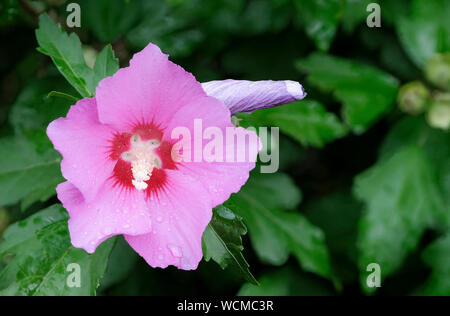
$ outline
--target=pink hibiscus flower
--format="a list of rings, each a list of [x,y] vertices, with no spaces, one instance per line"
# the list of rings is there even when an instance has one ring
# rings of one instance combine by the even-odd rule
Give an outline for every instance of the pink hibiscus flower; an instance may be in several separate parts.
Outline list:
[[[72,106],[66,118],[60,118],[52,122],[47,129],[47,134],[63,158],[61,165],[62,174],[67,181],[57,187],[58,198],[70,214],[69,227],[72,245],[91,253],[106,239],[115,235],[124,235],[129,244],[153,267],[165,267],[172,265],[185,270],[196,269],[202,257],[201,237],[212,216],[212,208],[224,202],[246,182],[250,171],[254,168],[257,152],[249,153],[246,162],[204,161],[187,162],[173,157],[174,144],[179,140],[171,138],[173,130],[178,127],[185,127],[194,134],[194,120],[201,119],[203,128],[213,127],[220,130],[231,129],[237,134],[252,136],[251,132],[231,125],[230,114],[243,111],[249,112],[257,108],[278,105],[303,98],[305,94],[298,83],[287,81],[278,82],[218,81],[201,84],[190,74],[168,60],[168,56],[163,54],[157,46],[149,44],[144,50],[134,56],[129,67],[121,69],[113,76],[103,79],[97,87],[95,98],[85,98]],[[248,137],[247,146],[256,138]]]

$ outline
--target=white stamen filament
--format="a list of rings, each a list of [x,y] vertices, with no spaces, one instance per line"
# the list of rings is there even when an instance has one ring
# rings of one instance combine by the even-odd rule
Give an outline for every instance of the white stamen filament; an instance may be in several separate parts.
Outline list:
[[[161,167],[161,162],[158,156],[154,153],[154,149],[159,146],[160,142],[156,140],[142,141],[138,134],[136,134],[131,137],[131,149],[127,152],[122,153],[122,159],[131,162],[131,165],[133,177],[132,183],[137,190],[143,190],[147,189],[148,185],[146,181],[150,180],[153,170],[156,166],[157,168]]]

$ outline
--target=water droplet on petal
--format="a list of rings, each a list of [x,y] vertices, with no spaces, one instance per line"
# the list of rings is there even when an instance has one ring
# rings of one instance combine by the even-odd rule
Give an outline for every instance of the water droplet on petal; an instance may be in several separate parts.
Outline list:
[[[174,257],[178,258],[182,257],[182,252],[180,247],[173,245],[168,245],[168,247],[171,253]]]

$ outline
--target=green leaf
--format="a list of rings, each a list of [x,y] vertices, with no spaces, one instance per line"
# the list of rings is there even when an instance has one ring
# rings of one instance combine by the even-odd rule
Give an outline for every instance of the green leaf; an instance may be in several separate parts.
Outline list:
[[[426,248],[423,254],[423,259],[428,266],[432,268],[432,272],[428,279],[420,290],[418,294],[428,296],[450,296],[450,268],[449,264],[450,260],[450,234],[448,234],[435,241]]]
[[[447,207],[442,210],[442,215],[440,223],[450,227],[450,145],[450,133],[432,128],[428,125],[423,117],[406,117],[401,120],[393,127],[380,148],[380,159],[386,159],[400,149],[406,146],[422,146],[427,155],[427,157],[433,167],[433,170],[443,196],[446,201]]]
[[[202,245],[205,261],[212,259],[220,265],[222,269],[229,267],[238,273],[247,281],[254,284],[258,283],[249,270],[249,265],[246,261],[242,253],[243,249],[242,241],[241,237],[247,233],[247,229],[243,223],[241,218],[237,216],[229,209],[223,206],[217,206],[214,210],[212,219],[206,228],[202,238]]]
[[[100,279],[105,272],[109,255],[114,244],[114,239],[109,240],[100,245],[95,253],[91,255],[80,249],[76,249],[71,245],[67,226],[67,212],[59,205],[54,205],[24,220],[10,226],[4,233],[4,240],[0,245],[0,257],[8,257],[8,264],[0,273],[0,295],[50,296],[81,295],[94,295]],[[73,271],[67,267],[72,263],[80,265],[80,287],[69,287],[67,281]]]
[[[90,88],[93,92],[100,81],[105,78],[114,74],[118,71],[119,67],[119,60],[115,57],[114,52],[111,45],[108,44],[99,54],[96,59],[93,71],[94,71],[94,79],[91,87]]]
[[[332,93],[335,98],[343,104],[343,115],[347,123],[353,128],[354,132],[359,133],[363,132],[383,115],[389,111],[395,99],[399,83],[394,77],[375,68],[352,61],[320,53],[313,53],[308,58],[301,60],[297,63],[298,68],[308,73],[308,81],[326,93]]]
[[[50,89],[56,89],[62,93],[70,95],[73,90],[68,87],[67,83],[58,79],[53,77],[44,79],[32,81],[21,91],[11,109],[9,116],[9,121],[17,134],[23,134],[35,130],[44,130],[50,122],[58,118],[66,115],[71,105],[75,103],[77,99],[54,97],[48,97]]]
[[[113,75],[119,69],[118,61],[115,57],[110,45],[106,46],[99,55],[93,70],[86,65],[83,53],[81,42],[75,33],[68,34],[61,28],[53,22],[47,14],[42,14],[39,19],[39,29],[36,30],[36,37],[39,44],[38,50],[44,54],[50,56],[58,69],[72,86],[77,90],[82,97],[93,97],[95,94],[95,89],[99,81],[105,77]]]
[[[413,61],[421,68],[425,63],[433,54],[443,52],[450,51],[450,24],[447,19],[450,15],[450,2],[446,0],[437,0],[433,1],[423,0],[413,0],[411,7],[411,11],[409,15],[401,16],[397,23],[397,31],[401,42],[405,50]]]
[[[143,48],[150,42],[154,43],[159,46],[162,50],[168,53],[172,56],[183,57],[187,56],[192,53],[194,47],[200,43],[204,36],[200,26],[197,25],[200,19],[197,18],[198,12],[207,9],[211,6],[217,5],[218,1],[212,2],[193,3],[193,1],[182,3],[175,8],[173,4],[169,2],[160,0],[153,1],[144,1],[142,9],[144,17],[140,23],[126,34],[126,38],[131,45],[139,49]],[[193,29],[191,23],[195,23],[196,27]]]
[[[295,270],[289,267],[285,267],[264,275],[260,279],[260,285],[258,286],[248,283],[244,284],[239,291],[237,295],[240,296],[324,296],[333,295],[333,293],[327,284],[324,284],[323,281],[306,274]]]
[[[88,0],[77,0],[82,8],[81,21],[83,29],[90,30],[101,42],[106,43],[113,42],[122,36],[132,28],[138,20],[141,14],[144,1],[135,0],[131,1],[119,0],[111,3],[111,0],[98,0],[94,1]]]
[[[35,134],[32,139],[24,136],[17,136],[0,139],[0,188],[0,205],[7,205],[15,203],[30,194],[34,194],[39,190],[46,189],[52,186],[53,192],[57,184],[63,182],[60,170],[60,163],[61,159],[59,155],[48,143],[47,137],[43,134]],[[39,194],[34,200],[42,199],[42,194]],[[43,142],[42,146],[39,142]]]
[[[391,25],[395,23],[399,18],[401,16],[405,14],[408,8],[408,0],[397,0],[393,1],[389,0],[380,0],[376,1],[370,0],[344,0],[345,4],[344,8],[344,12],[341,18],[342,27],[347,32],[352,32],[360,24],[365,23],[368,16],[371,12],[367,11],[367,8],[370,3],[376,3],[380,5],[382,22],[381,25],[383,27],[385,22]]]
[[[428,125],[423,117],[405,117],[397,122],[393,127],[383,142],[379,152],[380,158],[381,159],[387,158],[403,147],[416,145],[423,147],[434,164],[440,169],[442,165],[450,156],[450,146],[447,145],[450,143],[450,133],[432,128]]]
[[[354,194],[366,204],[366,211],[359,223],[358,246],[360,254],[359,263],[362,272],[361,279],[364,289],[369,290],[365,286],[366,268],[369,263],[378,263],[382,270],[382,277],[388,276],[395,272],[401,265],[406,256],[417,247],[419,241],[426,228],[431,227],[442,212],[443,204],[432,167],[423,149],[416,146],[405,146],[388,158],[380,161],[374,166],[356,177],[354,187]]]
[[[122,236],[118,236],[116,242],[112,251],[108,262],[108,266],[105,274],[101,281],[99,289],[100,293],[106,289],[123,281],[133,272],[140,257],[131,247]]]
[[[233,195],[225,205],[243,218],[249,230],[251,242],[257,254],[263,262],[275,265],[283,265],[287,260],[290,253],[294,255],[304,270],[318,274],[325,277],[331,277],[329,257],[324,236],[321,230],[311,224],[300,214],[296,212],[289,212],[285,210],[295,208],[300,201],[301,196],[300,192],[295,186],[290,178],[283,174],[253,174],[247,183],[238,194]]]
[[[343,29],[347,32],[352,32],[356,27],[359,24],[366,20],[367,17],[370,12],[367,12],[367,5],[374,1],[370,0],[344,0],[344,8],[342,18],[342,25]],[[383,11],[382,14],[383,17]]]
[[[90,97],[94,96],[94,91],[89,89],[93,84],[92,70],[87,66],[84,59],[81,43],[75,32],[68,35],[65,31],[52,21],[50,17],[46,14],[42,14],[39,19],[39,27],[36,31],[36,37],[39,44],[38,50],[51,58],[58,69],[72,86],[79,92],[82,97]]]
[[[323,147],[326,143],[342,137],[346,135],[347,129],[333,113],[327,112],[324,106],[319,102],[312,100],[304,100],[295,102],[279,107],[259,110],[249,114],[239,114],[238,117],[244,119],[240,125],[257,127],[262,126],[270,126],[279,127],[282,132],[290,136],[305,146],[310,145],[318,147]]]
[[[313,39],[316,45],[320,50],[324,51],[328,50],[336,34],[339,22],[339,16],[342,10],[342,3],[338,0],[319,1],[311,0],[295,0],[296,11],[299,23],[304,27],[308,36]]]

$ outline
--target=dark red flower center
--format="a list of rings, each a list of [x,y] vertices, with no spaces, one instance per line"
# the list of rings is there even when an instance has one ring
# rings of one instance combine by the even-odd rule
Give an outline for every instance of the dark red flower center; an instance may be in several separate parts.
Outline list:
[[[117,162],[113,171],[113,178],[116,185],[128,190],[141,190],[146,192],[147,196],[157,195],[160,190],[163,190],[167,182],[167,175],[165,170],[170,169],[176,169],[176,163],[172,158],[172,148],[173,144],[167,141],[163,141],[163,131],[160,127],[153,124],[139,124],[128,133],[119,133],[115,134],[112,140],[109,154],[110,158]]]

